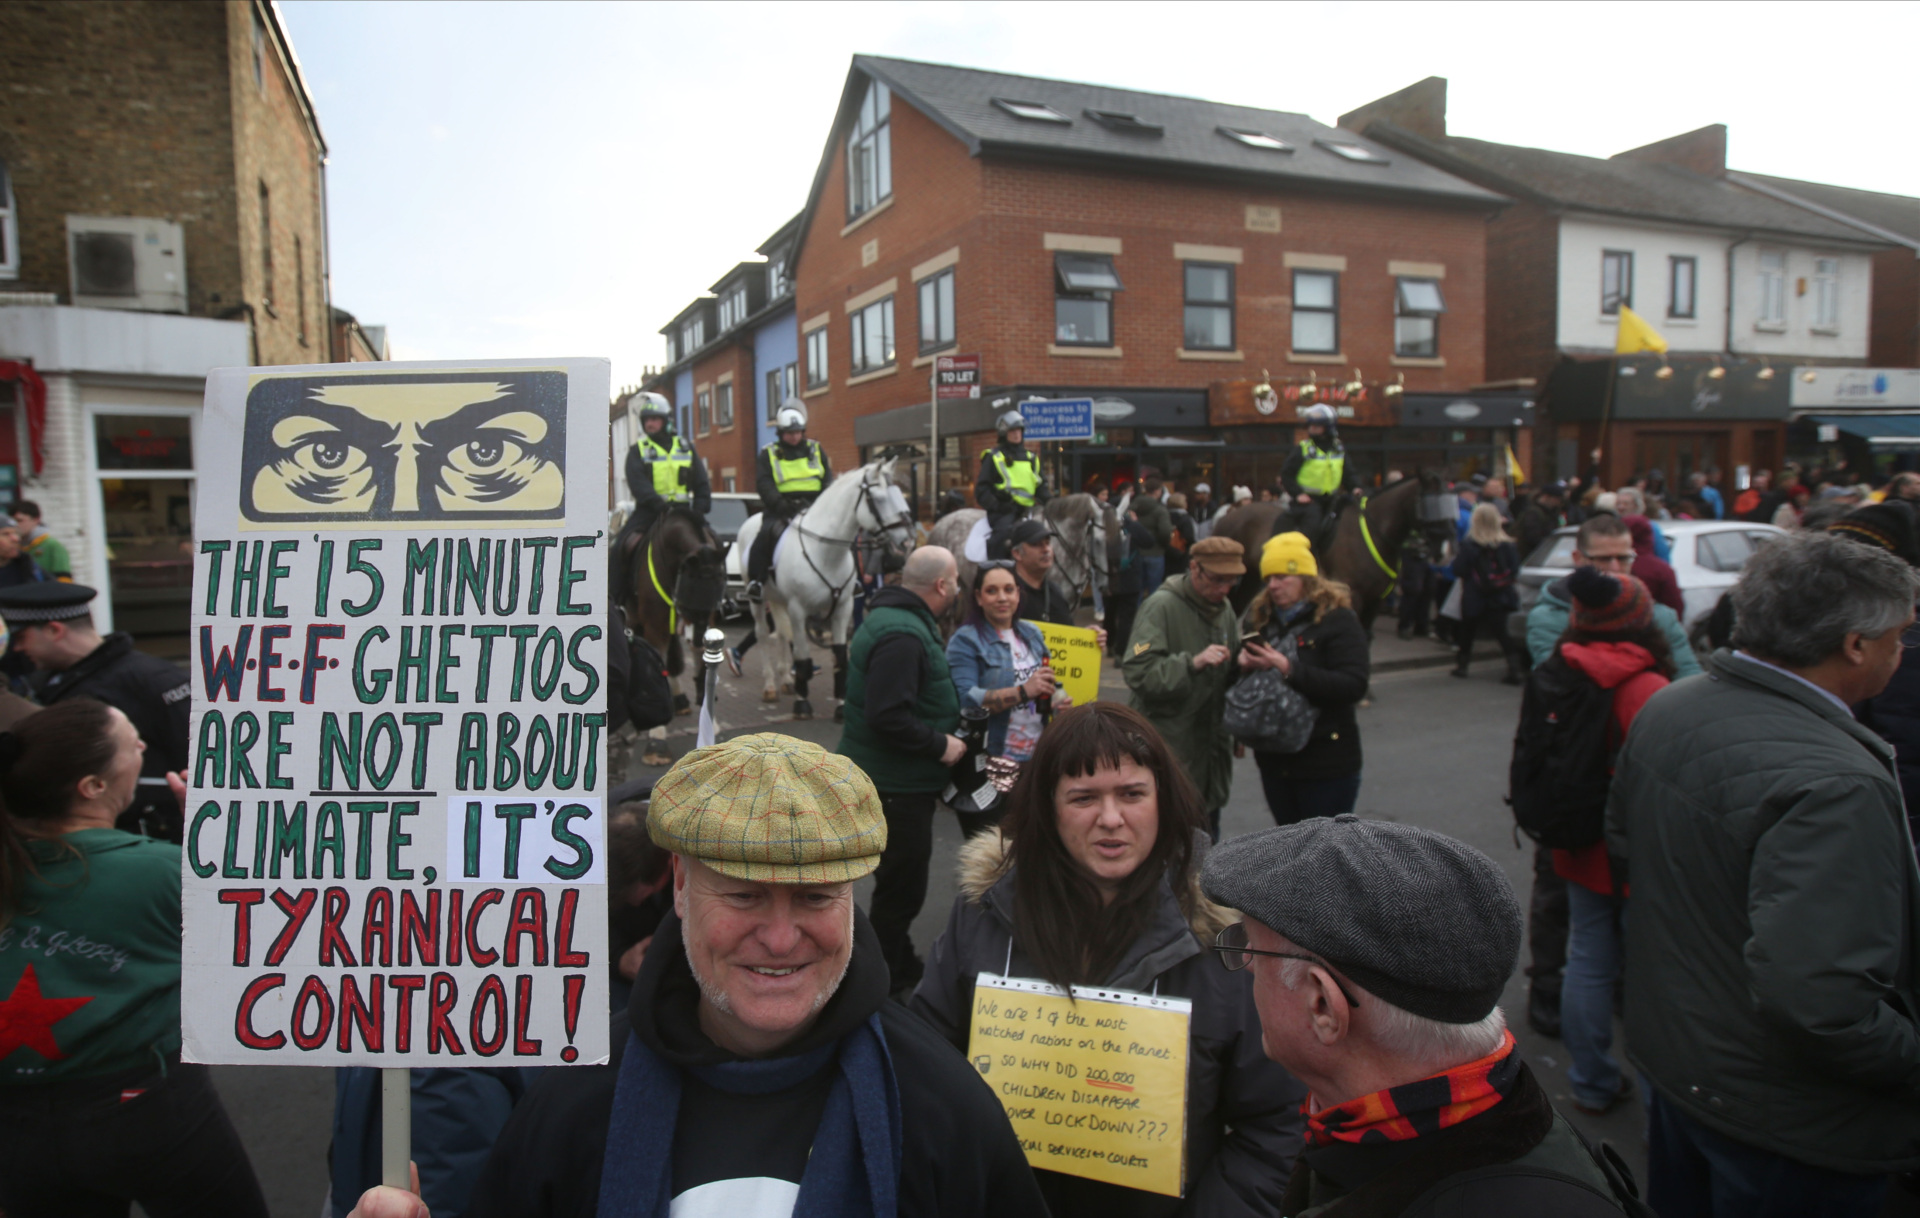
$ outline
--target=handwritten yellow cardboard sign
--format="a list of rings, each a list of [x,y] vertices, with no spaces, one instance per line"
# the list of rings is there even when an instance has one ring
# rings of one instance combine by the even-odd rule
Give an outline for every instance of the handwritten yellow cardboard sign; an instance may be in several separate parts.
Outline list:
[[[1047,982],[982,973],[977,977],[968,1053],[972,1063],[1001,1100],[1031,1166],[1169,1196],[1183,1195],[1190,1001],[1091,987],[1073,987],[1073,998]]]
[[[1040,621],[1029,621],[1041,633],[1046,642],[1056,679],[1075,705],[1085,705],[1098,699],[1102,654],[1093,629],[1058,625]]]

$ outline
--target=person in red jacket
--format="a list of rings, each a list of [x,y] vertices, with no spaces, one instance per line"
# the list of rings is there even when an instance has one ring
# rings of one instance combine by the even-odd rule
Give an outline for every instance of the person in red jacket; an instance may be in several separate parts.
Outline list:
[[[1553,850],[1554,871],[1569,882],[1570,937],[1561,1001],[1562,1037],[1571,1058],[1568,1073],[1575,1107],[1587,1113],[1605,1113],[1631,1089],[1611,1053],[1614,989],[1622,970],[1623,917],[1628,892],[1602,840],[1580,850]],[[1664,634],[1653,622],[1653,599],[1645,583],[1632,575],[1614,576],[1589,566],[1577,567],[1567,581],[1572,602],[1568,629],[1556,646],[1568,666],[1613,695],[1607,742],[1609,755],[1617,753],[1641,707],[1673,678],[1674,664]]]
[[[1636,556],[1631,568],[1631,574],[1645,585],[1653,601],[1665,605],[1685,622],[1685,603],[1672,566],[1657,555],[1654,545],[1654,524],[1647,516],[1629,515],[1624,518],[1632,538]]]

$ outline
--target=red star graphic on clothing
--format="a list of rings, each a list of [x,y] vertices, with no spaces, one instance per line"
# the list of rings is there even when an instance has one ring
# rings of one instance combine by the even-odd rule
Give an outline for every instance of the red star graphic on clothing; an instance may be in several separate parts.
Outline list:
[[[22,1046],[30,1048],[49,1061],[57,1061],[67,1056],[59,1049],[52,1032],[53,1025],[93,1000],[91,996],[74,998],[43,998],[33,966],[28,965],[12,992],[0,1005],[0,1060],[4,1060]]]

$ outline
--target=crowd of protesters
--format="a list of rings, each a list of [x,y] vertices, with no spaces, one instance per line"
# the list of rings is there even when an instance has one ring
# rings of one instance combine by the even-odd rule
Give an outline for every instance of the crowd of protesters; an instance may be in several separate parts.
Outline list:
[[[764,732],[691,751],[609,822],[613,1060],[573,1069],[415,1071],[416,1191],[374,1187],[374,1074],[340,1072],[331,1153],[335,1215],[746,1215],[1244,1216],[1880,1214],[1892,1180],[1920,1170],[1920,872],[1902,767],[1920,764],[1920,659],[1908,665],[1920,579],[1920,475],[1864,489],[1842,471],[1761,473],[1732,489],[1708,468],[1673,488],[1654,475],[1605,491],[1591,478],[1526,489],[1494,476],[1462,483],[1451,544],[1410,543],[1399,603],[1402,633],[1444,628],[1465,677],[1476,641],[1492,636],[1521,695],[1513,768],[1514,816],[1537,844],[1530,902],[1474,847],[1420,827],[1358,816],[1371,646],[1346,586],[1326,573],[1306,534],[1283,526],[1253,552],[1213,527],[1254,493],[1142,478],[1109,571],[1099,646],[1113,654],[1127,698],[1076,706],[1051,668],[1041,624],[1077,620],[1050,580],[1051,538],[1037,520],[1003,522],[1004,553],[963,585],[952,553],[924,546],[867,599],[850,651],[844,730],[835,750]],[[174,686],[90,625],[91,589],[32,575],[21,528],[0,528],[0,605],[27,677],[0,711],[0,992],[93,995],[64,1025],[60,1056],[0,1026],[0,1213],[264,1214],[261,1188],[204,1069],[179,1061],[180,857],[163,817],[128,817],[154,787],[178,803]],[[1177,999],[1190,1005],[1178,1197],[1031,1166],[1002,1101],[968,1057],[975,988],[985,976]],[[1663,520],[1778,522],[1787,534],[1758,549],[1716,615],[1729,645],[1705,657],[1690,640]],[[1497,1002],[1530,947],[1528,1022],[1564,1042],[1574,1109],[1597,1115],[1638,1094],[1646,1110],[1647,1180],[1578,1135],[1533,1076]],[[959,855],[935,860],[933,823],[975,754],[997,763],[1004,799],[960,815]],[[113,937],[128,953],[111,977],[77,976],[90,960],[9,952],[27,936]],[[1274,827],[1222,841],[1220,817],[1249,751]],[[1571,525],[1571,565],[1516,622],[1522,563]],[[932,943],[911,941],[934,865],[955,869],[959,893]],[[1615,996],[1624,990],[1627,1053],[1614,1049]]]

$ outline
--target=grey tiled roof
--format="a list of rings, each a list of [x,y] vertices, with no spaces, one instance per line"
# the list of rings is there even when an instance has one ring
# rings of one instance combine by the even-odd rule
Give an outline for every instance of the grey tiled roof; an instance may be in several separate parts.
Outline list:
[[[857,54],[852,67],[879,80],[965,143],[970,152],[1133,166],[1148,170],[1213,172],[1374,191],[1413,192],[1468,203],[1500,204],[1499,196],[1413,158],[1296,113],[1249,108],[1204,100]],[[1120,112],[1164,129],[1159,135],[1114,130],[1086,115],[1088,110]],[[1018,118],[995,104],[995,99],[1044,104],[1070,120],[1063,123]],[[1252,148],[1218,131],[1222,126],[1263,132],[1293,147],[1291,153]],[[1384,165],[1352,161],[1315,143],[1316,139],[1362,145],[1387,159]]]
[[[1862,244],[1873,239],[1854,227],[1824,218],[1805,209],[1741,187],[1732,182],[1671,165],[1626,158],[1600,158],[1458,137],[1434,138],[1415,134],[1385,122],[1372,123],[1368,135],[1404,154],[1414,154],[1496,190],[1550,205],[1635,218]]]
[[[1789,195],[1830,211],[1849,217],[1920,247],[1920,198],[1911,197],[1743,172],[1732,174],[1735,180]]]

